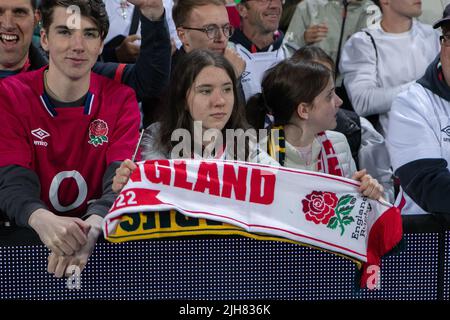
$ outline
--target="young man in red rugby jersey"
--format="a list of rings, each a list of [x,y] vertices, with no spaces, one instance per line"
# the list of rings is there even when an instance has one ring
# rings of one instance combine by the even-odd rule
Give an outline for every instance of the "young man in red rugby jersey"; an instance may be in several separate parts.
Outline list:
[[[102,217],[107,213],[115,198],[111,188],[112,178],[121,161],[132,156],[137,143],[140,117],[134,90],[91,71],[103,47],[103,41],[108,31],[109,23],[103,2],[99,0],[43,0],[41,7],[42,21],[41,42],[43,47],[49,54],[49,64],[39,69],[3,79],[0,83],[0,112],[4,121],[0,136],[0,210],[6,213],[11,221],[19,226],[29,227],[36,231],[42,241],[51,251],[47,270],[60,278],[72,264],[84,268],[101,232]],[[162,16],[164,11],[159,0],[137,1],[157,18]],[[2,40],[13,42],[13,35],[2,36]],[[12,47],[14,43],[6,43]]]

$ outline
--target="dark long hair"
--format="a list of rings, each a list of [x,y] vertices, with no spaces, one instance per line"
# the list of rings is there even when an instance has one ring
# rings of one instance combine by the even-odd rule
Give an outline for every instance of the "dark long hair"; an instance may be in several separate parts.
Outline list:
[[[301,61],[297,62],[287,59],[266,71],[262,83],[262,92],[256,95],[250,99],[247,105],[247,116],[249,123],[257,129],[263,128],[264,124],[264,116],[266,111],[271,113],[274,117],[274,125],[284,125],[288,123],[297,107],[301,103],[312,103],[315,98],[323,91],[327,84],[331,75],[331,71],[322,64],[311,61]]]
[[[237,93],[237,82],[234,70],[232,66],[224,56],[209,50],[203,49],[198,49],[186,54],[177,65],[172,75],[168,96],[167,108],[162,114],[160,121],[161,124],[158,142],[162,150],[169,152],[178,142],[170,140],[174,130],[179,128],[189,130],[193,139],[193,121],[188,108],[187,96],[189,91],[198,75],[205,67],[212,66],[223,69],[232,81],[234,100],[233,110],[229,119],[222,131],[224,138],[226,129],[241,129],[245,130],[249,127],[246,121],[243,106]]]

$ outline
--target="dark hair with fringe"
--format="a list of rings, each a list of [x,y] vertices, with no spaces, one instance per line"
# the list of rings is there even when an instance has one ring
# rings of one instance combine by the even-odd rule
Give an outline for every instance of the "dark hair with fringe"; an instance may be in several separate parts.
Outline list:
[[[92,20],[99,30],[102,41],[106,38],[109,28],[109,20],[108,15],[106,11],[105,5],[102,0],[42,0],[41,4],[39,8],[42,16],[42,26],[48,33],[50,25],[53,21],[54,8],[59,6],[62,7],[67,8],[71,6],[77,6],[80,10],[81,15],[88,18]]]
[[[306,103],[311,104],[318,95],[323,91],[327,84],[331,75],[331,71],[322,64],[312,61],[302,61],[296,62],[288,58],[266,71],[262,83],[262,92],[252,97],[247,104],[247,118],[250,124],[257,129],[262,129],[264,126],[264,118],[266,113],[270,112],[274,117],[274,125],[284,125],[288,123],[296,109],[300,103]]]

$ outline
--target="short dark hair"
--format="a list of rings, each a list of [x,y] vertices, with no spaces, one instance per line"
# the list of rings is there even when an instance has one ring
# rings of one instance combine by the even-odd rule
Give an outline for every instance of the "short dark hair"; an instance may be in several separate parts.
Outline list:
[[[187,17],[188,17],[193,9],[197,7],[209,5],[225,6],[225,0],[178,0],[174,6],[172,10],[172,16],[174,23],[176,27],[183,27],[186,22]]]
[[[301,48],[295,52],[291,58],[294,62],[307,61],[314,61],[322,63],[326,63],[330,65],[333,71],[334,70],[335,66],[334,60],[322,49],[319,47],[312,45],[308,45]]]
[[[54,8],[59,6],[62,7],[67,8],[71,6],[77,6],[80,10],[81,15],[88,18],[92,20],[99,30],[102,41],[105,39],[109,29],[109,19],[106,10],[105,6],[102,0],[41,0],[40,10],[42,17],[42,27],[48,32],[50,26],[53,21],[53,16]]]

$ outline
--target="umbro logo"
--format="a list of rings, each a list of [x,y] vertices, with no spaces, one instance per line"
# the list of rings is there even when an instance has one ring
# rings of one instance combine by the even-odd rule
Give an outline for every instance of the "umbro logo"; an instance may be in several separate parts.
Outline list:
[[[243,84],[248,82],[252,80],[250,76],[251,74],[252,73],[248,71],[244,71],[241,75],[241,83]]]
[[[49,144],[46,142],[42,140],[50,136],[50,134],[44,130],[40,128],[39,128],[31,131],[31,134],[35,137],[41,140],[39,141],[34,140],[34,144],[36,145],[45,146],[45,147]]]
[[[36,129],[31,131],[32,135],[42,140],[43,139],[50,136],[50,134],[44,130],[40,128]]]
[[[241,78],[244,79],[252,73],[248,71],[244,71],[243,73],[242,71]]]
[[[446,134],[446,135],[450,137],[450,126],[447,126],[444,128],[440,130]]]

